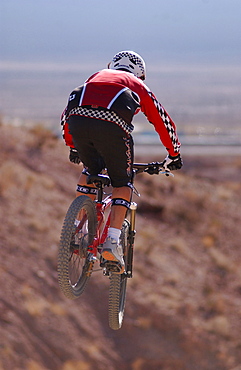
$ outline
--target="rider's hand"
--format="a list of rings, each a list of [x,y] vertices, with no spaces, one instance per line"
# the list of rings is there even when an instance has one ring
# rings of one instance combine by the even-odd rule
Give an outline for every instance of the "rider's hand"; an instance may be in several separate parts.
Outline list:
[[[182,167],[183,163],[182,159],[180,154],[176,155],[178,156],[174,156],[168,155],[162,163],[163,168],[168,171],[169,170],[171,171],[180,169]]]
[[[149,164],[152,165],[148,168],[146,172],[151,175],[155,174],[159,174],[160,169],[160,165],[158,165],[158,162],[153,162]]]
[[[76,149],[72,148],[70,148],[69,158],[70,162],[72,162],[76,164],[79,164],[81,161],[78,153]]]

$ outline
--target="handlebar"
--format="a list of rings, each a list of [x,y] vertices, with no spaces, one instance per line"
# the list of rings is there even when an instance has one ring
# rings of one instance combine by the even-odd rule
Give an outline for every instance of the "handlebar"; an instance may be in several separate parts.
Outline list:
[[[163,162],[152,162],[150,163],[134,163],[133,166],[134,173],[136,174],[144,172],[146,172],[152,175],[153,174],[163,174],[167,176],[174,176],[170,170],[166,169],[164,169],[163,164]]]

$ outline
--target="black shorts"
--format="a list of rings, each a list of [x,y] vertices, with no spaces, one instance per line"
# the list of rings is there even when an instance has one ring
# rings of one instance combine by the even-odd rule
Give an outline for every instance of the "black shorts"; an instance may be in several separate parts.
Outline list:
[[[110,177],[112,186],[117,187],[128,186],[132,178],[133,152],[133,141],[132,136],[127,133],[115,123],[77,115],[73,115],[68,118],[69,129],[72,136],[74,145],[78,152],[81,160],[83,162],[84,166],[88,168],[88,173],[98,175],[102,169],[107,168],[108,174]]]

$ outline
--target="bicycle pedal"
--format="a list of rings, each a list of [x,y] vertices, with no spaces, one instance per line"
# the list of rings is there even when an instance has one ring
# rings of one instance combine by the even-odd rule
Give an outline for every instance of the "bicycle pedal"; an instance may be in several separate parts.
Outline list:
[[[125,273],[124,272],[123,267],[120,263],[116,261],[111,261],[105,260],[101,263],[101,267],[105,268],[108,272],[119,274]]]

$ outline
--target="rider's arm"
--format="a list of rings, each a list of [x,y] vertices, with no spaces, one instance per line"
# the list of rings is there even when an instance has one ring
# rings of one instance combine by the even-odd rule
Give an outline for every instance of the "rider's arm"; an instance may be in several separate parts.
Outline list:
[[[67,122],[66,121],[66,108],[61,115],[62,134],[66,145],[70,147],[69,160],[74,163],[78,164],[81,162],[77,151],[74,146],[73,142],[72,137],[69,132],[69,126]]]
[[[76,106],[78,106],[79,98],[82,86],[81,88],[81,86],[73,90],[69,96],[68,103],[61,116],[62,133],[65,144],[71,148],[74,148],[72,137],[69,132],[68,117],[70,110]]]
[[[72,137],[69,132],[69,128],[68,124],[66,120],[66,115],[67,107],[66,107],[61,116],[61,121],[62,131],[62,135],[66,145],[70,147],[70,148],[74,148],[74,144],[73,143]]]
[[[164,108],[158,101],[153,93],[144,85],[146,89],[142,95],[141,104],[141,110],[146,116],[150,123],[154,125],[155,129],[159,136],[163,144],[166,148],[168,152],[171,156],[178,156],[180,149],[180,143],[176,132],[176,128],[175,124],[167,112]]]

